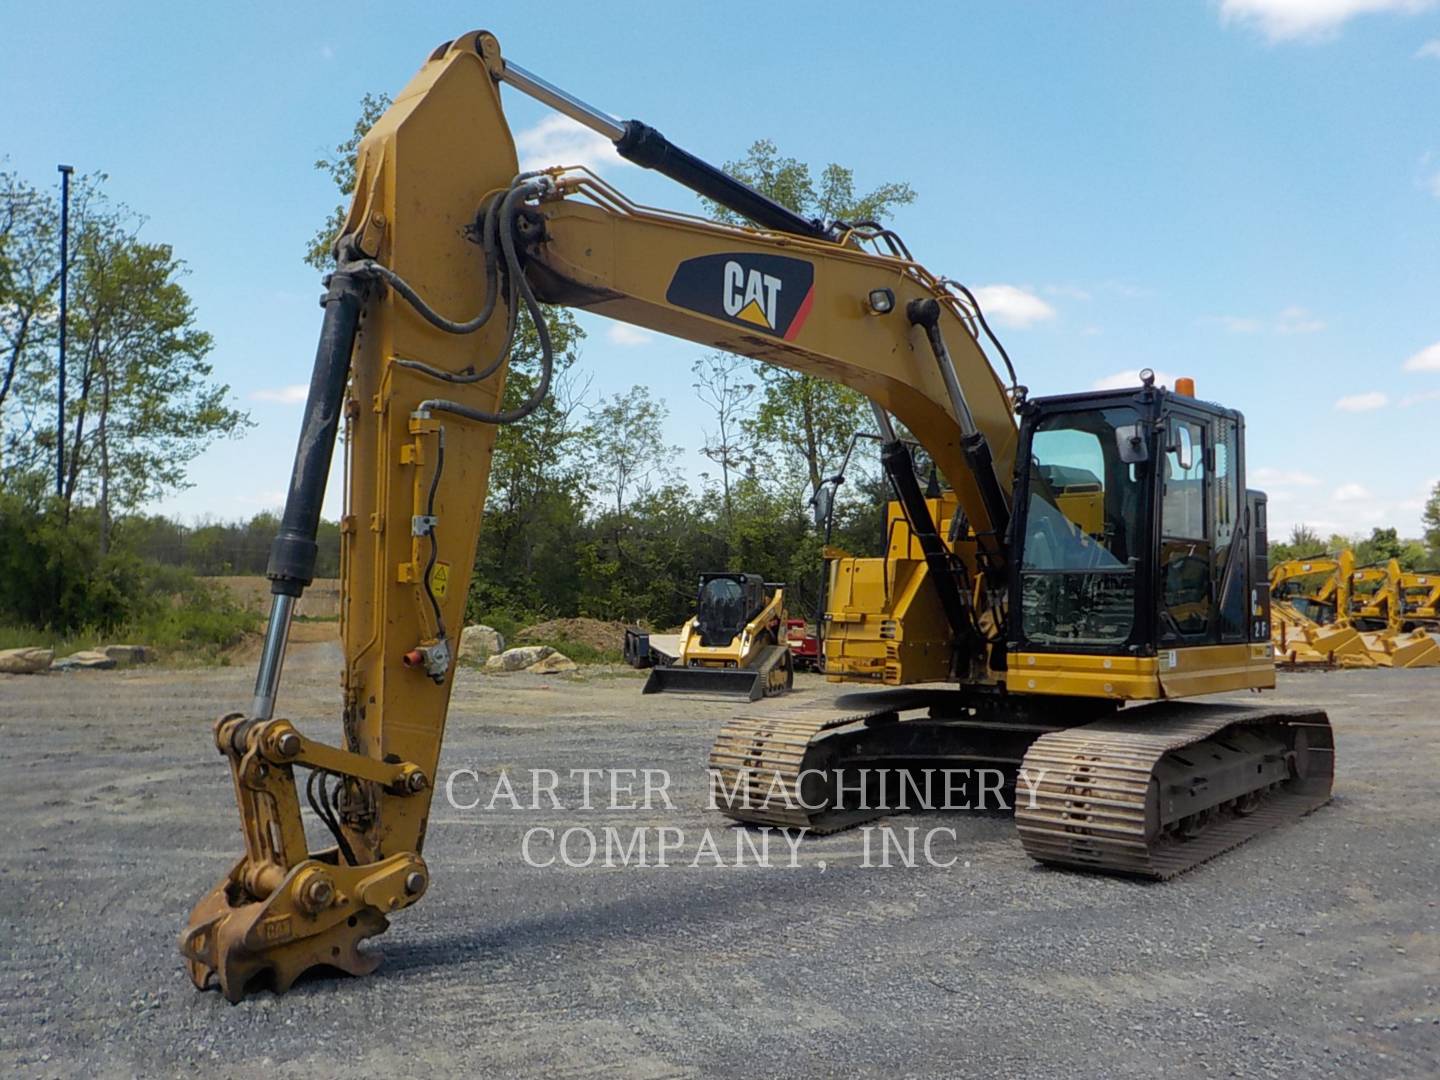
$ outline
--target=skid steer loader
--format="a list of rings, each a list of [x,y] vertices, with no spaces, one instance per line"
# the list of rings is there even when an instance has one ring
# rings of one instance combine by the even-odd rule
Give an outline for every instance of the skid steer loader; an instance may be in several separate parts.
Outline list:
[[[735,697],[750,701],[787,692],[793,686],[793,660],[788,643],[783,584],[764,582],[760,575],[740,573],[708,573],[701,576],[695,615],[684,624],[673,662],[654,664],[643,691],[647,694],[673,692]],[[652,661],[658,656],[652,645],[649,650]]]

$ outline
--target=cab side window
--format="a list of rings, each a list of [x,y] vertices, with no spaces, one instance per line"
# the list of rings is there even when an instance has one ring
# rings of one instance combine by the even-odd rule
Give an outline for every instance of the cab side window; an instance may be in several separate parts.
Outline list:
[[[1206,457],[1207,443],[1206,424],[1175,416],[1169,421],[1167,447],[1163,460],[1161,530],[1161,582],[1164,605],[1179,634],[1185,638],[1206,635],[1210,624],[1212,603],[1212,549],[1209,526],[1212,512],[1208,506]]]
[[[1244,510],[1240,496],[1238,451],[1239,439],[1238,422],[1233,419],[1216,419],[1215,424],[1213,499],[1215,558],[1214,569],[1222,594],[1220,598],[1220,631],[1222,641],[1242,641],[1246,638],[1249,577],[1246,539],[1237,530]]]

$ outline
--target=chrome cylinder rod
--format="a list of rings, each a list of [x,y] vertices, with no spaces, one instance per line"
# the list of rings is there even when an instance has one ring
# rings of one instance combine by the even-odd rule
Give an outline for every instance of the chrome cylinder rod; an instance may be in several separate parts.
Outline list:
[[[258,669],[253,700],[249,716],[253,722],[272,719],[296,597],[286,594],[274,594]]]
[[[511,62],[505,60],[499,77],[506,83],[587,127],[601,134],[614,143],[618,141],[626,134],[623,122],[584,102],[542,78]]]
[[[807,219],[669,141],[662,133],[638,120],[622,121],[592,106],[507,59],[498,63],[498,79],[612,141],[621,157],[641,166],[658,172],[767,229],[823,239],[830,237],[830,228],[819,219]]]
[[[888,444],[895,443],[898,439],[888,412],[877,403],[872,400],[870,404],[882,442]]]

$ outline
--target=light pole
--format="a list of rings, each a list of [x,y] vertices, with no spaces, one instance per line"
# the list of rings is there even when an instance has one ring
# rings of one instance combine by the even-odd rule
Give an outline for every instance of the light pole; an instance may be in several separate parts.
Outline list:
[[[61,164],[58,169],[62,176],[59,325],[59,355],[58,378],[56,487],[56,496],[63,499],[65,470],[64,451],[65,400],[66,386],[66,341],[68,294],[68,213],[70,177],[74,166]]]

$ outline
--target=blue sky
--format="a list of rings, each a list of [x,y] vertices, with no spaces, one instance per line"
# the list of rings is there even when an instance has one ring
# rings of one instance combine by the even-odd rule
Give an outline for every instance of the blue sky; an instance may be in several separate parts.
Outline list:
[[[320,318],[317,275],[300,261],[306,241],[336,199],[312,161],[346,135],[365,91],[398,91],[437,43],[481,25],[495,32],[509,57],[612,113],[646,120],[698,155],[720,163],[763,137],[818,167],[832,160],[853,167],[862,188],[893,178],[912,182],[920,197],[893,221],[923,263],[978,288],[1025,381],[1037,394],[1088,388],[1146,367],[1196,377],[1201,393],[1248,414],[1251,483],[1271,491],[1274,522],[1357,532],[1384,523],[1416,535],[1425,494],[1440,472],[1440,4],[1433,0],[1175,0],[1168,2],[953,4],[907,9],[851,2],[490,5],[92,3],[6,5],[0,155],[35,183],[50,183],[57,162],[109,173],[111,195],[149,216],[145,236],[172,243],[187,262],[201,324],[216,335],[216,371],[259,424],[243,441],[213,446],[190,470],[195,485],[159,507],[183,516],[241,517],[281,502],[301,409],[289,388],[306,383]],[[693,476],[706,464],[694,451],[706,417],[691,388],[694,347],[587,318],[582,363],[605,395],[645,381],[670,405],[670,441],[688,448],[681,466]],[[640,202],[695,209],[689,192],[625,164],[507,89],[509,117],[531,161],[594,164]]]

